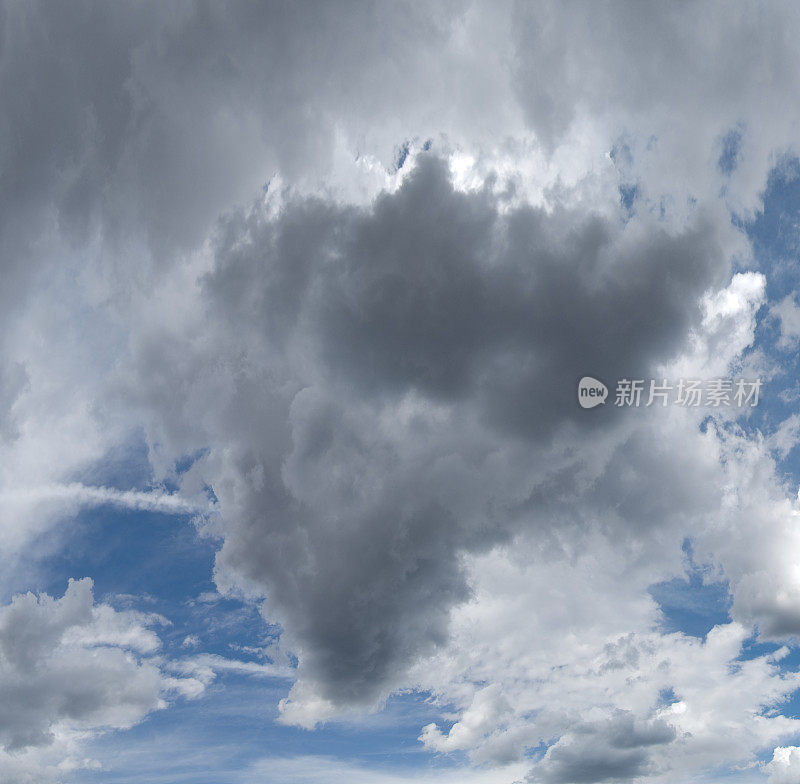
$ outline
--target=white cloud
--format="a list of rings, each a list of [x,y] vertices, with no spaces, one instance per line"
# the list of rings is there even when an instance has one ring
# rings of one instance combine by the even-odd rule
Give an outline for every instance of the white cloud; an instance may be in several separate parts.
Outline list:
[[[792,414],[781,422],[768,438],[767,443],[770,449],[774,450],[781,458],[785,458],[793,450],[800,440],[800,415],[796,414]]]
[[[156,490],[150,491],[119,490],[106,487],[87,486],[80,483],[63,484],[20,488],[0,493],[0,504],[9,505],[35,505],[52,501],[57,503],[63,508],[70,506],[77,508],[86,506],[111,505],[133,510],[157,511],[164,513],[187,514],[207,512],[211,509],[210,505],[202,507],[177,495]]]
[[[320,784],[402,784],[409,781],[418,784],[486,784],[514,784],[524,772],[524,767],[518,764],[496,769],[475,770],[460,768],[426,771],[411,770],[395,771],[340,761],[332,757],[306,755],[294,757],[269,757],[253,765],[251,769],[241,775],[236,780],[242,784],[255,784],[267,778],[275,784],[299,784],[310,781]]]
[[[165,707],[169,694],[200,683],[192,678],[166,679],[152,659],[146,657],[159,649],[160,641],[147,625],[162,622],[160,618],[131,611],[117,612],[107,605],[94,604],[91,579],[71,580],[63,597],[55,599],[47,595],[20,594],[0,610],[0,773],[4,781],[17,782],[54,780],[60,771],[98,763],[80,757],[81,743],[98,731],[130,728],[150,712]]]
[[[795,347],[800,339],[800,310],[793,295],[788,295],[770,309],[770,313],[774,318],[778,320],[780,327],[780,335],[778,343],[779,347],[785,350],[789,350]]]
[[[291,668],[274,664],[240,660],[227,658],[216,654],[203,653],[169,663],[168,668],[185,676],[190,676],[199,680],[204,683],[209,683],[215,679],[219,673],[231,673],[263,678],[276,678],[291,679],[295,675]]]
[[[793,746],[775,748],[772,760],[764,766],[764,770],[769,774],[769,784],[793,784],[800,779],[800,748]]]

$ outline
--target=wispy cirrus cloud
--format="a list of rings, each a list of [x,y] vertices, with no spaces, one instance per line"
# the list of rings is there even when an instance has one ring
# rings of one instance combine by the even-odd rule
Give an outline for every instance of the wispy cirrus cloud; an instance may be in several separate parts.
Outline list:
[[[85,485],[74,481],[73,483],[44,485],[17,489],[0,493],[0,503],[20,504],[57,503],[72,507],[89,507],[107,504],[127,509],[153,511],[178,514],[187,514],[210,513],[214,508],[212,504],[203,506],[182,497],[178,494],[157,490],[147,491],[123,490],[107,487]]]

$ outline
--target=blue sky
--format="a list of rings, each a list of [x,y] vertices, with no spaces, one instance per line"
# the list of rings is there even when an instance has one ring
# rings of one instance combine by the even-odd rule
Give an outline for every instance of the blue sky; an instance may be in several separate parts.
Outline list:
[[[75,781],[179,781],[208,782],[244,776],[249,765],[268,756],[291,757],[309,753],[340,758],[388,770],[455,764],[453,760],[431,761],[416,742],[420,727],[438,716],[438,711],[425,703],[425,695],[398,696],[372,721],[332,726],[312,732],[276,724],[277,704],[288,692],[289,680],[223,673],[198,701],[179,700],[167,710],[155,713],[121,738],[112,734],[98,739],[91,753],[110,762],[101,773],[77,773]],[[43,565],[51,581],[42,589],[53,595],[61,594],[69,575],[93,576],[97,598],[118,607],[158,613],[170,622],[158,630],[165,655],[177,658],[203,652],[244,661],[263,661],[262,657],[241,648],[261,648],[277,637],[280,630],[263,620],[256,604],[218,597],[211,579],[215,543],[198,537],[189,517],[125,511],[102,507],[81,514],[74,524],[78,529],[63,552]],[[196,635],[200,642],[188,648],[181,645],[189,635]]]

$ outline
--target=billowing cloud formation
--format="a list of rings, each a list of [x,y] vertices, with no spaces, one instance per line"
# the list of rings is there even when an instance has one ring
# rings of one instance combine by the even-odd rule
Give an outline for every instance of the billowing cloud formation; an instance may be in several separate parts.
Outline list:
[[[328,174],[357,198],[367,198],[388,179],[385,169],[405,135],[443,134],[441,111],[417,110],[418,87],[435,69],[443,79],[431,106],[444,107],[464,74],[480,75],[483,66],[453,40],[448,8],[432,14],[411,4],[388,9],[363,1],[322,8],[315,4],[273,3],[256,9],[237,2],[223,5],[145,3],[124,10],[87,0],[64,10],[44,3],[4,4],[0,16],[2,47],[0,86],[7,97],[0,134],[0,240],[3,280],[0,314],[0,480],[4,489],[65,482],[125,437],[132,424],[116,407],[97,407],[97,387],[125,348],[129,330],[155,302],[151,294],[187,283],[175,270],[178,262],[203,244],[220,213],[246,202],[277,174],[310,191]],[[0,539],[11,554],[18,551],[53,522],[57,509],[0,512]],[[485,104],[467,96],[452,112],[469,124],[483,114]],[[489,39],[481,47],[486,58],[497,60],[497,49]],[[363,149],[358,178],[351,178],[352,162]],[[500,102],[493,127],[504,127]],[[467,28],[480,28],[480,20],[469,20]],[[494,96],[488,84],[481,93]]]
[[[94,603],[91,579],[71,581],[63,597],[54,599],[46,595],[20,594],[0,610],[0,771],[5,782],[40,781],[49,776],[47,761],[52,755],[59,764],[80,734],[98,728],[128,728],[152,711],[164,707],[167,692],[200,686],[192,678],[184,681],[164,677],[156,664],[144,657],[154,654],[160,646],[159,638],[146,626],[155,619],[130,611],[117,612],[107,605]]]
[[[648,747],[670,743],[675,737],[675,729],[661,719],[637,723],[633,717],[624,713],[620,713],[603,723],[578,727],[574,732],[572,742],[558,743],[549,749],[545,761],[537,770],[538,776],[535,780],[555,784],[579,784],[586,782],[630,780],[645,775],[648,771],[646,751]]]
[[[773,757],[770,763],[765,766],[765,770],[769,773],[769,780],[770,784],[790,784],[796,780],[800,774],[800,748],[792,746],[775,748]]]
[[[798,16],[790,6],[439,3],[432,7],[409,3],[105,5],[6,4],[0,18],[4,121],[0,127],[0,343],[0,547],[9,564],[76,504],[106,501],[150,508],[205,509],[212,489],[220,515],[202,524],[221,540],[215,574],[219,587],[265,598],[264,615],[283,624],[285,646],[299,655],[298,679],[282,707],[282,720],[309,727],[344,710],[373,705],[395,688],[422,688],[457,712],[449,729],[435,722],[422,729],[421,741],[432,751],[464,751],[475,764],[520,760],[526,749],[548,747],[530,772],[530,781],[684,780],[721,762],[755,766],[757,752],[776,747],[772,777],[791,775],[794,721],[769,714],[797,685],[778,653],[738,661],[749,635],[790,643],[800,632],[796,504],[781,481],[772,453],[789,454],[797,434],[791,418],[773,439],[761,440],[718,411],[713,423],[690,411],[579,409],[574,398],[578,378],[721,376],[771,371],[769,359],[748,351],[766,288],[737,224],[758,208],[769,170],[795,141]],[[0,714],[0,740],[7,749],[44,747],[66,727],[128,726],[156,705],[163,680],[132,642],[102,643],[101,625],[121,617],[93,604],[87,583],[74,583],[62,600],[19,598],[2,613],[9,714]],[[647,588],[684,572],[682,544],[689,538],[706,577],[729,586],[732,616],[701,640],[658,631],[661,615]],[[139,426],[147,437],[154,478],[180,484],[180,496],[88,486],[86,470]],[[771,304],[783,349],[796,343],[796,295]],[[109,685],[124,674],[133,691],[112,710]],[[89,681],[79,666],[93,657],[107,677]],[[126,618],[141,643],[152,639],[141,620]],[[209,672],[211,660],[199,658],[185,672]],[[177,477],[177,459],[202,455]],[[48,688],[51,675],[74,690]]]
[[[214,481],[214,490],[227,513],[218,565],[222,579],[241,581],[262,592],[303,653],[301,669],[335,702],[371,701],[393,683],[411,660],[445,640],[449,606],[470,596],[458,559],[460,552],[486,549],[521,528],[546,528],[553,523],[538,519],[547,503],[547,484],[576,481],[582,459],[563,460],[560,477],[543,472],[542,457],[565,430],[585,437],[614,423],[612,407],[590,420],[575,404],[575,385],[583,370],[599,368],[611,378],[650,371],[673,356],[688,332],[701,323],[701,293],[726,279],[723,243],[701,215],[683,231],[671,232],[650,223],[621,226],[606,218],[559,208],[551,214],[525,206],[500,212],[501,200],[487,189],[470,194],[455,191],[442,160],[424,155],[399,189],[366,210],[289,197],[276,219],[258,209],[245,220],[222,225],[214,269],[202,281],[208,312],[201,351],[220,351],[216,382],[226,388],[193,436],[228,450],[220,469],[236,483]],[[194,373],[206,371],[203,362],[168,355],[178,343],[139,346],[139,377],[127,382],[153,414],[176,382],[187,389],[204,385]],[[185,418],[198,416],[191,400],[159,421],[164,428],[186,429]],[[549,454],[563,456],[563,444]]]

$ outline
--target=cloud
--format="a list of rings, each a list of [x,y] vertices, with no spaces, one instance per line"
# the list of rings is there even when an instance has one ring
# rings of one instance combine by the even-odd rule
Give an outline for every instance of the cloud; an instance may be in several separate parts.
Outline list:
[[[219,673],[232,673],[267,678],[293,678],[293,672],[291,668],[272,664],[231,659],[215,654],[204,653],[170,663],[168,667],[184,676],[190,676],[205,684],[209,683],[215,679]],[[183,647],[196,647],[196,643],[192,640],[188,646],[185,639]]]
[[[754,625],[765,639],[788,640],[800,633],[794,503],[779,480],[769,449],[788,454],[795,421],[764,441],[738,428],[723,412],[701,432],[697,412],[579,410],[574,399],[577,378],[725,375],[751,344],[766,279],[750,270],[750,246],[736,225],[758,208],[769,168],[794,139],[798,17],[788,6],[600,6],[593,4],[344,4],[103,6],[87,1],[66,11],[47,3],[10,4],[2,9],[4,123],[0,133],[0,320],[0,539],[11,576],[19,553],[41,554],[43,534],[86,503],[189,513],[208,509],[208,487],[220,503],[202,525],[221,542],[214,574],[220,590],[255,595],[299,657],[298,680],[282,706],[283,721],[309,727],[352,708],[372,707],[395,688],[425,688],[454,711],[452,727],[426,726],[422,738],[432,751],[464,751],[477,764],[519,759],[526,748],[550,747],[534,775],[546,781],[626,779],[656,771],[678,776],[785,742],[795,723],[759,712],[778,703],[795,683],[763,656],[737,669],[734,663]],[[53,750],[64,726],[127,726],[154,708],[163,687],[199,694],[204,680],[174,682],[158,674],[147,624],[94,605],[82,582],[61,600],[18,598],[3,617],[22,625],[8,645],[7,678],[20,678],[14,645],[27,646],[88,695],[32,694],[2,742]],[[708,570],[730,583],[733,619],[700,641],[653,632],[660,618],[647,586],[683,573],[681,545],[688,536]],[[142,426],[155,478],[180,484],[175,494],[90,486],[75,479]],[[268,666],[196,657],[184,663],[208,680],[221,670],[276,675]],[[781,322],[783,348],[794,342],[795,305],[787,299],[771,309]],[[86,683],[78,658],[98,657],[109,678]],[[112,709],[109,685],[125,673],[133,695]],[[734,130],[738,142],[725,167],[718,164]],[[205,450],[179,477],[175,462]],[[664,708],[658,694],[671,688],[678,701]]]
[[[57,600],[30,594],[16,597],[12,603],[4,608],[0,620],[0,648],[3,658],[3,717],[0,721],[0,740],[7,750],[48,743],[55,725],[63,721],[77,727],[105,725],[122,727],[129,726],[158,705],[160,680],[156,669],[139,664],[118,645],[96,645],[104,640],[101,628],[105,619],[93,606],[90,580],[71,582],[63,598]],[[138,630],[146,649],[156,644],[144,630]]]
[[[786,747],[777,747],[774,751],[772,760],[764,766],[764,770],[768,773],[768,778],[769,784],[791,784],[796,781],[800,772],[800,748],[793,746]]]
[[[651,772],[647,751],[648,747],[668,744],[675,739],[676,733],[674,728],[661,719],[638,721],[628,713],[620,711],[605,722],[580,726],[575,729],[568,738],[562,738],[548,750],[542,762],[537,765],[529,781],[550,784],[582,784],[606,781],[629,781]]]
[[[456,722],[444,734],[434,726],[426,727],[422,739],[433,751],[465,750],[474,764],[519,761],[525,749],[551,748],[532,770],[531,780],[601,781],[604,777],[647,774],[652,780],[679,781],[719,763],[755,765],[755,751],[776,739],[790,739],[797,730],[797,721],[780,716],[779,707],[798,687],[797,673],[780,671],[788,649],[754,658],[741,658],[751,628],[735,623],[718,625],[703,640],[676,633],[666,635],[653,631],[659,610],[644,600],[636,579],[646,579],[597,538],[595,548],[568,562],[547,556],[518,540],[508,552],[477,557],[473,573],[477,600],[454,611],[451,643],[412,673],[421,688],[434,688],[447,718]],[[615,567],[616,577],[599,572],[597,562]]]
[[[699,6],[673,7],[642,4],[632,11],[618,4],[603,8],[588,1],[564,5],[552,2],[515,8],[513,33],[515,42],[514,83],[530,129],[550,148],[590,147],[593,138],[614,139],[619,159],[627,161],[626,177],[637,185],[637,209],[686,211],[694,198],[716,202],[724,184],[723,198],[736,210],[757,210],[766,173],[774,163],[774,155],[793,146],[792,119],[775,117],[795,79],[797,53],[789,44],[799,19],[788,4],[776,4],[768,14],[748,3],[731,15],[724,3],[712,2]],[[739,137],[735,166],[725,172],[717,162],[732,131]],[[762,72],[749,68],[750,57],[761,56]]]
[[[499,684],[491,684],[475,692],[471,705],[461,713],[459,719],[450,729],[446,736],[440,732],[435,723],[424,726],[420,740],[428,747],[438,752],[472,749],[486,735],[493,732],[502,725],[504,716],[510,711],[510,707],[503,697]]]
[[[182,648],[196,648],[200,645],[200,641],[199,636],[195,634],[191,634],[186,636],[182,642],[181,645]]]
[[[779,457],[784,458],[794,449],[798,442],[798,435],[800,435],[800,415],[792,414],[780,423],[774,431],[769,437],[768,442],[769,447],[775,450]]]
[[[121,490],[99,486],[89,486],[79,483],[61,484],[19,489],[15,492],[7,492],[0,494],[0,502],[5,504],[24,503],[33,504],[55,500],[62,504],[74,504],[78,506],[94,506],[107,504],[135,510],[143,510],[182,514],[198,513],[204,510],[193,503],[173,494],[156,490],[148,491]]]
[[[508,209],[490,188],[459,192],[441,160],[420,155],[398,189],[381,195],[370,209],[281,193],[278,208],[269,199],[220,225],[213,266],[201,281],[205,317],[190,323],[205,363],[185,352],[186,342],[145,333],[133,347],[133,375],[119,378],[159,443],[185,451],[208,445],[210,450],[187,474],[188,487],[211,483],[223,513],[211,528],[224,542],[215,566],[218,586],[266,597],[263,614],[283,625],[285,644],[299,655],[298,679],[281,705],[282,721],[310,728],[412,683],[458,705],[457,722],[446,734],[429,725],[421,737],[431,750],[464,750],[476,763],[516,761],[524,748],[570,736],[598,700],[649,722],[668,679],[651,678],[635,707],[620,693],[607,697],[610,663],[591,686],[575,672],[574,706],[565,716],[542,706],[545,695],[526,685],[515,708],[506,688],[497,693],[497,711],[486,713],[469,682],[495,684],[504,666],[520,685],[544,680],[563,694],[571,680],[552,677],[561,650],[541,641],[566,637],[594,656],[629,633],[648,636],[658,617],[646,588],[682,573],[681,543],[690,534],[731,582],[735,617],[769,627],[776,615],[769,603],[747,607],[747,588],[771,557],[756,546],[744,562],[731,544],[751,534],[749,517],[730,506],[724,489],[748,476],[738,437],[713,427],[699,431],[700,413],[681,410],[624,412],[601,408],[592,420],[574,404],[575,383],[587,369],[608,368],[607,380],[626,375],[722,376],[751,342],[765,279],[755,273],[728,275],[729,237],[699,215],[694,224],[654,231],[647,216],[623,224],[564,205],[548,211],[525,206]],[[506,603],[502,587],[482,591],[482,572],[464,567],[496,552],[507,572],[513,551],[528,553],[537,571],[526,571]],[[739,708],[737,731],[718,745],[731,758],[787,731],[779,720],[755,727],[749,702]],[[770,541],[779,548],[781,519],[789,509],[764,451],[755,449],[752,480],[769,499]],[[650,770],[652,750],[616,750],[585,770]],[[500,618],[486,637],[462,636],[460,611],[477,603]],[[509,647],[509,632],[533,611],[542,616],[536,636]],[[774,671],[765,663],[748,699],[770,699]],[[573,775],[566,739],[552,754],[553,776]],[[687,690],[700,674],[680,654],[677,675]],[[731,649],[709,648],[712,662],[738,656],[743,637]],[[190,391],[179,411],[170,404],[174,383]],[[700,741],[688,759],[699,766],[710,762]],[[690,715],[718,710],[698,697]],[[540,668],[529,669],[529,649],[540,650]],[[520,717],[538,710],[536,723]],[[595,583],[582,572],[598,569]]]
[[[727,280],[726,240],[701,214],[686,228],[669,230],[645,219],[624,225],[561,205],[551,212],[526,206],[502,211],[500,198],[487,189],[466,193],[454,189],[444,160],[423,154],[396,192],[382,194],[369,209],[288,196],[276,218],[261,206],[221,223],[213,268],[202,280],[206,312],[192,355],[181,340],[137,338],[132,367],[117,383],[148,420],[154,440],[189,450],[187,422],[195,423],[191,438],[211,450],[194,472],[211,483],[225,513],[217,531],[225,540],[217,561],[218,581],[267,596],[266,614],[279,620],[301,655],[300,678],[313,682],[321,697],[343,705],[372,702],[394,686],[408,665],[446,641],[449,608],[471,595],[458,559],[463,551],[479,551],[506,539],[522,526],[543,526],[549,495],[561,493],[580,475],[582,458],[571,459],[562,437],[569,432],[602,439],[620,416],[611,406],[589,419],[574,403],[576,379],[589,370],[611,379],[633,373],[645,375],[677,354],[703,317],[701,298],[706,290]],[[175,385],[190,391],[178,411],[173,405]]]
[[[794,297],[790,295],[785,297],[778,303],[771,308],[770,314],[779,321],[780,331],[778,346],[784,349],[789,350],[795,347],[800,337],[800,309],[797,305]]]
[[[450,68],[435,63],[449,35],[446,19],[407,7],[376,12],[373,3],[349,3],[333,12],[310,4],[248,8],[234,3],[224,9],[188,4],[178,9],[152,3],[113,11],[89,0],[65,13],[44,3],[4,6],[0,23],[3,51],[0,85],[8,97],[0,141],[0,241],[4,290],[0,294],[0,444],[2,489],[70,481],[137,427],[115,405],[98,406],[98,389],[125,350],[129,330],[139,322],[154,293],[184,282],[173,270],[201,246],[220,213],[246,202],[278,173],[315,188],[321,174],[351,164],[368,126],[387,162],[408,126],[394,114],[400,98],[410,108],[419,92],[411,84],[426,77],[432,64],[443,74],[458,74],[457,61],[474,73],[480,70],[456,51]],[[37,509],[35,514],[0,513],[0,537],[10,553],[20,552],[59,520],[58,509]],[[387,178],[386,169],[370,154],[358,192],[361,197]],[[307,36],[312,27],[338,32],[321,48]],[[388,123],[363,123],[364,112],[379,112]],[[345,130],[340,118],[353,111],[353,121]],[[399,66],[412,81],[394,79]],[[384,65],[364,70],[364,59]],[[428,63],[419,57],[421,46],[429,53]]]
[[[166,679],[149,656],[158,651],[160,640],[147,626],[161,619],[130,611],[119,612],[104,604],[94,604],[91,579],[71,580],[62,598],[29,594],[15,596],[11,602],[0,609],[0,769],[6,782],[38,781],[56,777],[56,772],[77,764],[74,756],[80,754],[79,740],[101,730],[130,728],[152,711],[163,708],[170,692],[191,687],[192,679]]]
[[[237,780],[245,784],[262,780],[266,775],[277,784],[293,784],[312,780],[321,784],[337,784],[344,781],[353,784],[400,784],[404,782],[418,782],[422,784],[454,784],[459,781],[468,784],[507,784],[520,778],[522,767],[517,765],[491,770],[471,770],[461,767],[452,770],[430,771],[422,773],[415,770],[382,770],[375,767],[344,762],[331,757],[307,755],[294,757],[269,757],[255,764]]]

